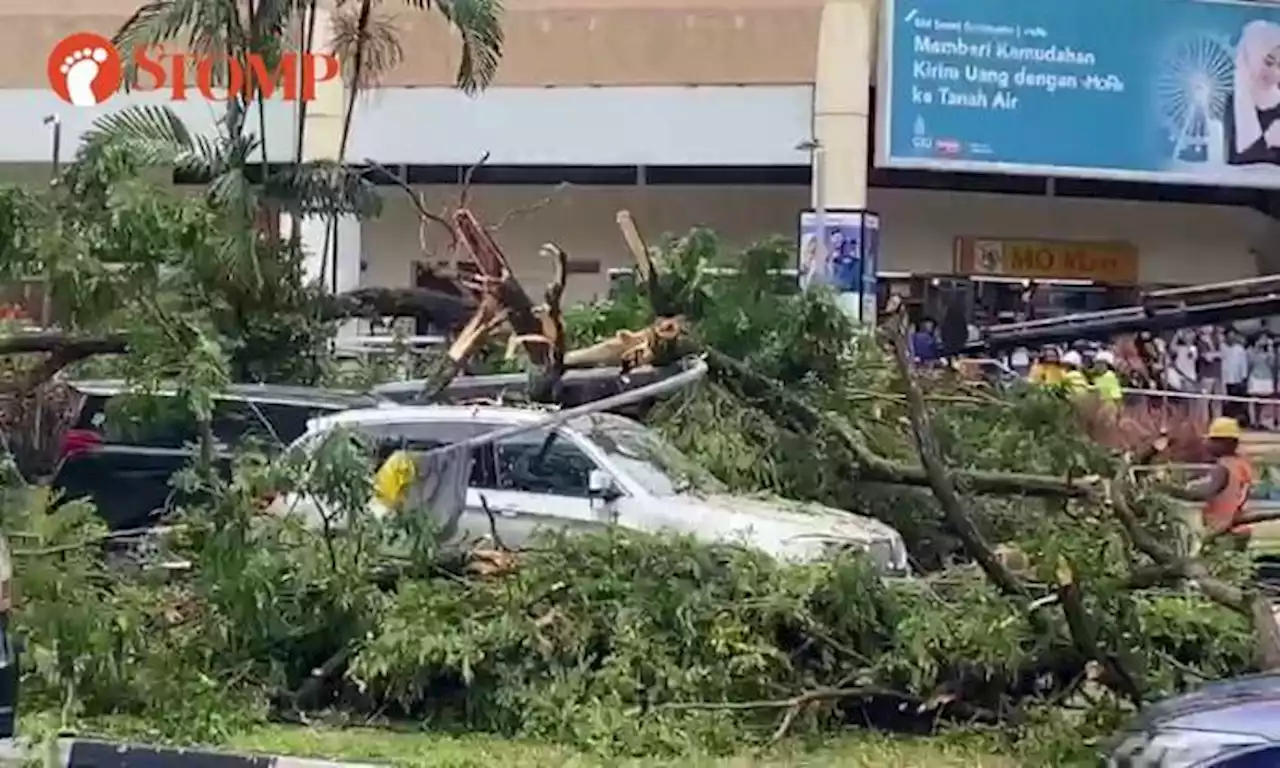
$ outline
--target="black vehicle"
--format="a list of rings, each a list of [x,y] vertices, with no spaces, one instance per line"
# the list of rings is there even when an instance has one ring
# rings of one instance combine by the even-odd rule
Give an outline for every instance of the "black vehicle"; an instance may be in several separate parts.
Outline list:
[[[15,737],[18,713],[18,692],[20,672],[19,661],[20,644],[11,634],[11,623],[13,566],[10,552],[6,538],[0,534],[0,739],[9,739]]]
[[[1280,674],[1260,674],[1211,683],[1193,692],[1164,701],[1147,708],[1119,737],[1105,763],[1112,768],[1143,768],[1150,766],[1169,768],[1269,768],[1280,764]]]
[[[59,463],[51,485],[60,502],[88,497],[113,531],[151,526],[159,513],[181,502],[171,484],[173,475],[190,464],[198,424],[171,391],[162,391],[146,400],[144,412],[111,404],[111,399],[126,392],[123,381],[80,381],[70,385],[82,398],[75,421],[62,439]],[[387,402],[375,396],[303,387],[252,384],[234,385],[216,397],[212,424],[218,460],[226,460],[235,448],[253,440],[266,450],[283,449],[305,432],[309,419],[349,409],[372,407]]]

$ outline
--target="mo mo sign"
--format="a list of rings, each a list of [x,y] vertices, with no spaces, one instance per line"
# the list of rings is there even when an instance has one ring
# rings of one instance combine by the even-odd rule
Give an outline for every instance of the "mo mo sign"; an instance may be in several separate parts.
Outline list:
[[[139,75],[139,87],[149,90],[167,91],[171,101],[184,101],[193,97],[222,102],[237,94],[269,98],[279,91],[285,101],[309,101],[315,99],[317,83],[333,79],[341,73],[338,61],[330,54],[288,52],[283,54],[278,65],[271,69],[259,55],[250,54],[243,60],[220,56],[209,56],[169,50],[162,46],[147,46],[135,50],[132,63]],[[101,105],[120,89],[125,67],[120,53],[108,39],[95,33],[75,33],[58,42],[50,52],[47,67],[50,86],[59,97],[76,106]]]

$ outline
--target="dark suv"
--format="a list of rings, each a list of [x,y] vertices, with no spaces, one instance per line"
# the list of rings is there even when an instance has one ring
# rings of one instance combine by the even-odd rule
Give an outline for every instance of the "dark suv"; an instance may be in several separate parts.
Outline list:
[[[61,501],[88,497],[113,530],[140,528],[152,524],[158,514],[180,501],[170,483],[174,474],[189,464],[198,435],[197,422],[171,391],[160,391],[136,408],[115,406],[109,401],[127,391],[122,381],[81,381],[70,384],[82,399],[73,424],[62,439],[59,463],[51,487]],[[252,440],[268,451],[285,448],[306,431],[309,419],[353,408],[373,407],[387,402],[375,396],[305,387],[250,384],[233,386],[216,397],[212,426],[219,460],[225,462],[235,448]]]

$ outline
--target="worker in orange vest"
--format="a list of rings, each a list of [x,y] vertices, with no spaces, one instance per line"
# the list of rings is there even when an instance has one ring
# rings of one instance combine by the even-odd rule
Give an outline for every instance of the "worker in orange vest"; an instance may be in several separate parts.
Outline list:
[[[1188,495],[1204,501],[1202,520],[1206,535],[1221,535],[1229,540],[1234,549],[1244,552],[1249,546],[1252,531],[1250,526],[1234,526],[1244,511],[1254,479],[1254,470],[1249,460],[1237,452],[1242,433],[1238,420],[1227,417],[1220,417],[1213,420],[1206,435],[1208,448],[1214,459],[1214,466],[1208,476],[1187,489]]]

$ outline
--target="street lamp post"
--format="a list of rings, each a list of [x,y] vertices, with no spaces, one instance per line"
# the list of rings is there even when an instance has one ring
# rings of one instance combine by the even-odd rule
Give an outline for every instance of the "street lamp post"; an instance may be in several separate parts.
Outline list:
[[[809,152],[811,157],[811,182],[813,190],[812,197],[816,223],[816,259],[824,274],[827,267],[828,249],[826,233],[825,156],[825,150],[818,138],[811,138],[796,144],[796,149]]]
[[[56,179],[60,170],[61,130],[61,121],[59,115],[55,114],[50,114],[43,119],[43,124],[47,126],[51,126],[52,140],[52,176]]]

